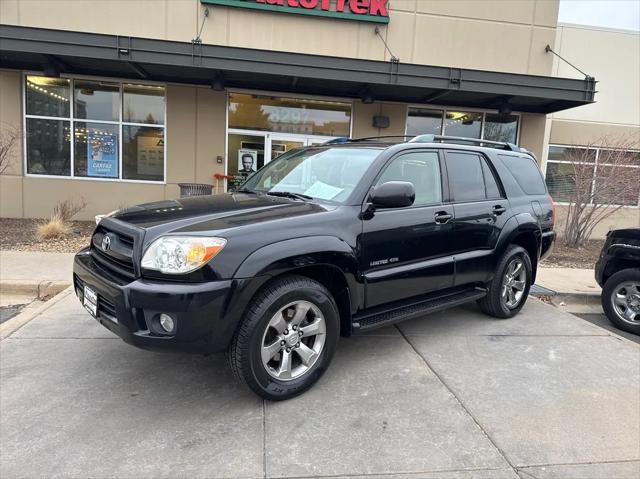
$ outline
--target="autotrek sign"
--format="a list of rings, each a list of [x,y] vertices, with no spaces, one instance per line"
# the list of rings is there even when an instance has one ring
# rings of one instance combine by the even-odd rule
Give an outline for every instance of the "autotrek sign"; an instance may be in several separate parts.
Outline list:
[[[208,4],[266,11],[306,15],[339,19],[385,23],[389,23],[388,0],[200,0],[202,4]]]

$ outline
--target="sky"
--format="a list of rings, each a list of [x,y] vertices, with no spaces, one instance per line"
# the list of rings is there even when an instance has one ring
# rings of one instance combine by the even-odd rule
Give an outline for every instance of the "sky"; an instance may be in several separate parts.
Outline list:
[[[559,22],[632,30],[636,31],[640,30],[640,0],[560,0]]]

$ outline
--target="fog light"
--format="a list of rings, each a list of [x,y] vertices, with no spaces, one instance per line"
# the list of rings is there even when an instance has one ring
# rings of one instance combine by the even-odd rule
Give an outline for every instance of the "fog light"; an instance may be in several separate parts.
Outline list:
[[[174,321],[172,317],[168,315],[163,313],[164,314],[160,314],[159,322],[164,331],[168,333],[172,333],[174,329],[175,325]]]

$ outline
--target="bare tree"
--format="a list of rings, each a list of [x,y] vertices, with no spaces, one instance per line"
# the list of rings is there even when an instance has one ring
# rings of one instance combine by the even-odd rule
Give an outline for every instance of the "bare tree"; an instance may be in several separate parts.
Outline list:
[[[11,163],[12,154],[15,148],[17,148],[22,138],[21,130],[17,128],[9,127],[0,128],[0,174],[3,174],[9,167]]]
[[[638,204],[640,192],[640,157],[637,151],[630,151],[633,147],[637,148],[637,139],[630,137],[620,138],[604,137],[588,145],[584,148],[570,148],[565,159],[568,163],[566,174],[572,187],[568,197],[569,204],[564,229],[564,242],[568,247],[577,248],[582,247],[589,238],[598,224],[624,206]],[[598,148],[598,157],[596,163],[596,148]]]

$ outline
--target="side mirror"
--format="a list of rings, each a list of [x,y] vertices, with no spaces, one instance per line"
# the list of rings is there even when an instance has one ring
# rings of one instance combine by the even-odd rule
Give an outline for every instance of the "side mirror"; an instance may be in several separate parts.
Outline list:
[[[411,182],[397,181],[389,181],[375,187],[370,197],[370,201],[374,206],[382,208],[397,208],[411,206],[415,200],[415,190],[414,186]]]

